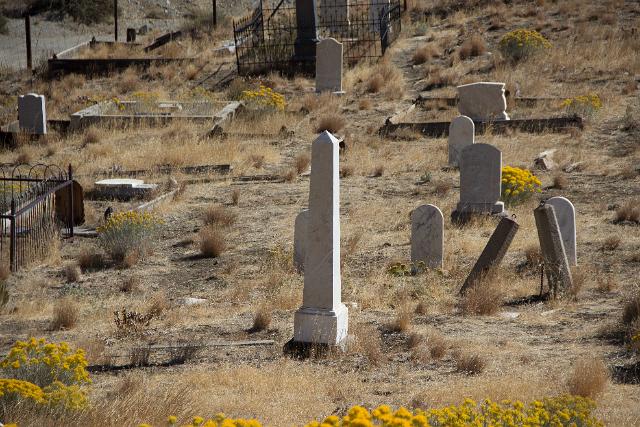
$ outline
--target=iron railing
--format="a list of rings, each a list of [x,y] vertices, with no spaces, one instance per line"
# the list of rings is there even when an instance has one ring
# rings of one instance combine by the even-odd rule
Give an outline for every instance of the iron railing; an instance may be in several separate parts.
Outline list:
[[[249,75],[262,74],[273,70],[291,74],[301,70],[313,69],[313,64],[308,64],[309,58],[295,58],[295,43],[299,32],[307,32],[308,28],[298,28],[296,18],[296,8],[292,3],[281,0],[277,2],[262,1],[252,14],[233,23],[238,75]],[[317,8],[317,21],[316,30],[319,38],[332,37],[343,44],[343,60],[345,65],[352,66],[364,59],[374,59],[382,56],[390,45],[396,40],[401,30],[401,0],[357,0],[348,2],[348,14],[343,1],[329,0],[322,0]]]
[[[73,193],[73,173],[70,165],[67,172],[54,165],[39,164],[34,166],[24,165],[13,167],[9,175],[5,170],[0,170],[0,262],[8,266],[12,271],[16,271],[33,261],[46,256],[54,239],[65,231],[68,236],[73,237],[74,218]],[[62,206],[61,202],[67,206]]]

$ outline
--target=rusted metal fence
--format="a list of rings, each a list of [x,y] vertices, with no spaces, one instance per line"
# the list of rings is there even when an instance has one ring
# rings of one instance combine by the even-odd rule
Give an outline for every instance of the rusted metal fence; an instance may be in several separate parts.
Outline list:
[[[314,32],[313,28],[299,28],[295,6],[283,0],[274,2],[265,0],[261,2],[252,14],[233,23],[238,75],[259,74],[274,70],[290,74],[302,70],[314,69],[307,64],[310,59],[296,56],[296,43],[299,33]],[[401,0],[358,0],[348,2],[348,10],[342,2],[326,0],[317,6],[316,32],[319,38],[332,37],[343,44],[343,56],[345,65],[352,66],[364,59],[380,58],[401,33]]]
[[[39,164],[34,166],[20,165],[12,168],[11,172],[7,174],[5,170],[0,170],[0,262],[9,267],[12,271],[16,271],[33,261],[47,255],[54,240],[65,234],[73,238],[73,179],[72,170],[70,166],[66,172],[58,166]]]

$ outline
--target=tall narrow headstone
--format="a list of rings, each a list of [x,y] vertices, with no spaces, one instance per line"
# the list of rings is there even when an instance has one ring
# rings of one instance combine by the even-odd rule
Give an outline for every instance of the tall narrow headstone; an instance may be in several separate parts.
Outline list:
[[[464,294],[470,288],[476,285],[483,275],[487,274],[491,268],[496,267],[500,264],[519,228],[518,223],[513,219],[506,217],[502,218],[470,273],[464,283],[459,294]]]
[[[458,108],[461,115],[465,115],[476,121],[509,120],[508,114],[506,113],[507,105],[505,94],[505,84],[494,82],[478,82],[457,87],[458,93]]]
[[[316,52],[316,46],[318,39],[316,5],[316,0],[295,0],[296,10],[296,30],[297,35],[294,44],[294,60],[306,68],[315,62]],[[311,67],[310,72],[314,71],[315,67]]]
[[[335,93],[342,93],[343,50],[343,45],[331,37],[319,42],[316,49],[316,92],[320,92],[329,91]]]
[[[544,264],[544,268],[548,281],[550,290],[554,297],[564,294],[572,285],[572,277],[563,242],[553,206],[543,202],[539,207],[534,210],[534,215]]]
[[[412,226],[411,233],[411,261],[415,264],[421,261],[429,268],[442,268],[443,264],[444,242],[444,220],[443,215],[438,207],[429,204],[418,207],[412,212],[411,217]]]
[[[449,166],[455,167],[459,167],[459,158],[463,149],[470,145],[474,144],[475,125],[469,117],[465,116],[459,116],[453,119],[449,127],[448,146],[448,159]]]
[[[339,192],[339,141],[331,133],[324,131],[312,144],[312,163],[310,180],[309,213],[304,272],[303,306],[294,314],[294,337],[291,344],[313,344],[340,345],[347,336],[348,322],[348,310],[341,300],[340,244]]]
[[[18,105],[19,127],[21,131],[25,131],[34,134],[43,135],[47,133],[47,122],[45,100],[45,96],[31,93],[23,96],[19,96],[18,101]]]
[[[575,209],[574,206],[567,198],[559,196],[549,198],[546,202],[554,207],[556,217],[560,230],[561,235],[568,261],[570,266],[577,266],[577,260],[576,227]]]
[[[304,271],[304,265],[308,233],[308,226],[309,210],[304,210],[296,216],[294,228],[294,247],[293,260],[294,266],[298,272]]]
[[[460,158],[460,200],[452,216],[453,221],[465,221],[471,214],[504,214],[504,203],[499,200],[501,196],[502,152],[492,145],[479,143],[470,145],[463,149]]]

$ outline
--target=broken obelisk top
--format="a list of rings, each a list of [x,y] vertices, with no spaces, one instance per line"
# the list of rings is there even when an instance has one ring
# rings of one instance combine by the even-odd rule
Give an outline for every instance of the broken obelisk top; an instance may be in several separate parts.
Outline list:
[[[325,131],[313,142],[309,200],[309,211],[304,268],[303,306],[294,314],[294,338],[285,346],[285,350],[299,349],[309,344],[318,344],[332,346],[341,345],[347,336],[348,320],[348,310],[341,300],[340,246],[339,189],[339,141],[330,133]]]

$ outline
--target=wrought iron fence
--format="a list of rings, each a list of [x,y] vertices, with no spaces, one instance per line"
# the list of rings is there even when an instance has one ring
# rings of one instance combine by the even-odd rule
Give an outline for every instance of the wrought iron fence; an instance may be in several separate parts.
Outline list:
[[[276,2],[262,1],[252,14],[233,23],[238,71],[239,75],[248,75],[259,74],[274,70],[291,74],[301,70],[313,69],[314,59],[296,56],[296,42],[298,34],[312,32],[313,28],[298,26],[295,5],[282,1]],[[379,58],[397,38],[401,31],[401,0],[361,0],[357,1],[339,0],[323,0],[317,8],[316,31],[319,38],[333,37],[343,44],[343,60],[346,65],[351,66],[364,59]]]
[[[73,180],[71,166],[66,172],[57,166],[39,164],[34,166],[24,165],[14,166],[9,174],[4,170],[0,170],[0,262],[9,267],[12,271],[16,271],[33,260],[46,256],[51,247],[51,242],[63,233],[73,237]]]

